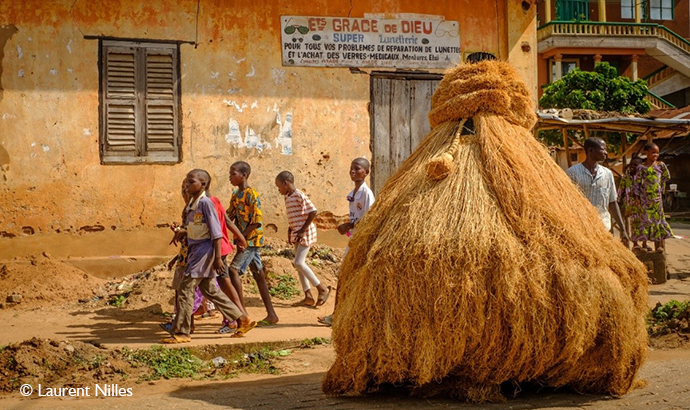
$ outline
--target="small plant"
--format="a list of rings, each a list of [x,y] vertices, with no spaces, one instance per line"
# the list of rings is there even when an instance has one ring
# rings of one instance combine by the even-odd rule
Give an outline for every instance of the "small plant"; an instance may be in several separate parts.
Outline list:
[[[323,247],[319,246],[318,248],[312,248],[308,255],[310,258],[323,260],[332,262],[336,263],[339,262],[337,257],[333,253],[332,249],[328,247]]]
[[[330,343],[330,339],[326,338],[317,337],[309,339],[305,339],[300,343],[300,347],[303,348],[310,348],[316,345],[321,345],[328,344]]]
[[[284,357],[289,355],[293,352],[289,349],[275,350],[271,350],[267,348],[262,348],[260,350],[241,355],[232,360],[228,361],[223,368],[223,373],[227,375],[233,375],[239,372],[271,374],[278,374],[279,370],[274,366],[274,360],[279,357]]]
[[[104,357],[100,355],[96,355],[92,360],[91,363],[91,368],[93,369],[98,369],[105,359]]]
[[[129,293],[124,293],[119,295],[118,295],[111,299],[109,303],[111,305],[119,308],[123,306],[127,301],[127,299],[129,295]]]
[[[6,367],[7,370],[14,370],[16,367],[17,363],[15,358],[14,357],[10,357],[8,360]]]
[[[176,349],[170,349],[158,346],[155,346],[148,349],[139,349],[134,351],[124,348],[122,352],[126,359],[134,364],[144,365],[152,369],[152,373],[142,377],[142,380],[157,380],[161,378],[169,379],[172,378],[182,378],[193,377],[208,367],[198,358],[192,355],[190,351],[186,348]]]
[[[297,286],[297,280],[292,276],[288,274],[277,275],[273,273],[269,273],[268,276],[271,281],[274,285],[270,287],[270,295],[285,300],[289,300],[301,293]]]
[[[673,331],[682,332],[690,332],[690,300],[683,302],[673,300],[665,304],[658,303],[651,311],[647,319],[647,326],[649,334],[653,336],[667,334]]]

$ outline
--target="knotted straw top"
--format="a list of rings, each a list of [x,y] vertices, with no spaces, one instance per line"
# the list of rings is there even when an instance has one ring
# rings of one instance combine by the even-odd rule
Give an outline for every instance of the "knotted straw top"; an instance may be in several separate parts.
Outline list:
[[[447,121],[457,121],[470,118],[481,113],[501,115],[512,123],[531,129],[536,122],[534,106],[529,93],[520,76],[508,63],[495,61],[482,61],[474,64],[464,64],[448,71],[444,76],[432,98],[432,107],[429,113],[429,118],[432,128]]]

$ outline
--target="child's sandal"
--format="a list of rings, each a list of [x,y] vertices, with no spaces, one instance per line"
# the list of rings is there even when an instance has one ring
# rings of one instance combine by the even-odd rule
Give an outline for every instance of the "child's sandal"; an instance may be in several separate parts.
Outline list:
[[[160,342],[164,344],[178,344],[187,343],[191,342],[191,338],[189,336],[179,335],[173,335],[170,337],[161,339]]]
[[[248,332],[257,326],[257,322],[253,321],[247,324],[248,325],[238,327],[237,331],[230,336],[232,338],[237,338],[245,336]]]
[[[223,325],[219,330],[218,328],[217,333],[222,334],[231,334],[236,332],[237,330],[236,328],[232,328],[228,325]]]
[[[172,322],[168,322],[166,323],[159,323],[159,325],[162,329],[168,333],[172,333]]]

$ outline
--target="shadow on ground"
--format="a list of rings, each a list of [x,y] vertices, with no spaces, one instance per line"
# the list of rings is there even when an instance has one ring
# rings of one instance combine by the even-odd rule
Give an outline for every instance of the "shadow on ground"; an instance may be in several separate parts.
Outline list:
[[[77,323],[68,325],[66,329],[55,333],[67,339],[97,344],[109,344],[121,346],[133,344],[159,344],[161,338],[169,336],[160,328],[159,323],[168,321],[170,317],[162,316],[160,304],[154,304],[138,309],[125,309],[113,307],[107,307],[93,311],[81,311],[69,312],[73,316],[88,316],[90,320],[84,320]],[[198,344],[228,343],[228,335],[221,335],[215,332],[221,327],[222,318],[218,317],[213,319],[195,320],[195,331],[191,339]],[[275,336],[268,341],[281,340],[283,330],[291,329],[305,329],[304,338],[310,337],[309,329],[324,327],[315,321],[307,323],[281,323],[264,328]],[[236,343],[242,343],[245,339],[231,339]],[[302,337],[298,334],[292,339],[299,339]],[[178,345],[183,348],[188,345]]]
[[[525,392],[515,399],[510,399],[505,403],[473,405],[446,398],[426,398],[410,397],[400,390],[360,396],[333,397],[325,395],[321,390],[321,383],[324,373],[311,373],[278,377],[274,378],[243,382],[231,381],[206,387],[185,387],[170,393],[170,397],[236,409],[269,409],[274,410],[309,409],[404,409],[423,409],[434,408],[459,409],[534,409],[536,405],[540,408],[578,408],[587,406],[594,402],[611,400],[605,396],[581,395],[570,393],[565,390],[556,392],[552,391],[545,393]]]

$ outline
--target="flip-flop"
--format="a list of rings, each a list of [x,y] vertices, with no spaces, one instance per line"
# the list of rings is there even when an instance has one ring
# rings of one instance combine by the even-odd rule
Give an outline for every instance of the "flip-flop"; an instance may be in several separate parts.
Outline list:
[[[333,318],[332,315],[327,315],[329,316],[317,317],[317,321],[320,323],[330,327],[331,325],[332,327],[332,322]]]
[[[191,342],[191,338],[187,336],[173,335],[170,337],[161,339],[160,342],[164,344],[176,344],[187,343]]]
[[[236,332],[229,337],[233,338],[237,338],[242,337],[252,329],[257,326],[257,321],[253,321],[246,325],[247,326],[242,326],[238,328]]]
[[[332,286],[328,286],[325,296],[323,294],[319,294],[315,307],[318,307],[324,305],[327,301],[329,297],[332,290]]]
[[[275,326],[277,325],[277,321],[276,323],[270,322],[266,320],[261,320],[257,322],[257,327],[268,327]]]

